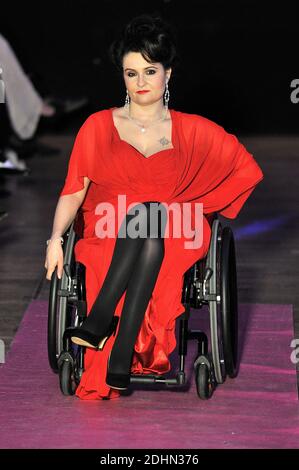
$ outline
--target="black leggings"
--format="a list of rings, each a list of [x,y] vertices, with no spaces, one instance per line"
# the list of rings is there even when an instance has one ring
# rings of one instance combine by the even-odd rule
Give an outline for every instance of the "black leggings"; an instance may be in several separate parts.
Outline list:
[[[157,279],[164,256],[164,235],[167,219],[167,212],[164,206],[156,201],[150,201],[135,206],[127,213],[119,230],[111,263],[102,287],[99,294],[82,326],[87,330],[96,334],[104,334],[113,316],[118,303],[126,288],[126,293],[118,333],[111,354],[109,370],[114,373],[128,373],[130,369],[135,342],[140,329],[145,312]],[[136,238],[132,238],[132,224],[141,235]],[[155,212],[153,208],[150,213],[150,207],[159,209]],[[122,239],[119,234],[128,235]]]

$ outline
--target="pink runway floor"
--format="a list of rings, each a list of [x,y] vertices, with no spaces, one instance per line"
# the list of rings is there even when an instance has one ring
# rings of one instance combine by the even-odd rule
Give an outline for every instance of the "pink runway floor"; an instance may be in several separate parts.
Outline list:
[[[1,425],[0,448],[44,448],[151,449],[274,448],[299,448],[299,410],[297,396],[295,366],[290,359],[293,334],[291,305],[240,304],[240,317],[241,367],[237,379],[229,379],[217,388],[211,400],[203,401],[197,397],[193,369],[193,363],[196,353],[194,340],[189,342],[186,368],[188,387],[172,389],[162,385],[152,386],[131,384],[129,391],[118,399],[83,401],[76,397],[64,397],[59,390],[58,376],[51,371],[48,364],[46,343],[47,301],[33,301],[26,311],[5,363],[0,368],[0,419]],[[189,328],[205,330],[202,319],[203,311],[192,311]],[[170,357],[175,371],[178,353],[174,351]]]

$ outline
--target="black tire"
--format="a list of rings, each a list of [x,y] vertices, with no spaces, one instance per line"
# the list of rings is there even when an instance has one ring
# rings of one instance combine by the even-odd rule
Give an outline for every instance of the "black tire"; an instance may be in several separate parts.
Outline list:
[[[56,335],[57,329],[57,306],[58,298],[57,294],[59,286],[59,280],[57,276],[57,266],[51,275],[50,291],[48,309],[48,357],[49,365],[56,374],[58,372],[57,353],[57,339]]]
[[[238,306],[237,283],[236,260],[234,240],[232,230],[228,227],[224,227],[222,234],[221,265],[221,284],[222,314],[223,340],[223,347],[225,367],[227,373],[230,378],[236,377],[238,373]]]
[[[77,383],[76,385],[74,370],[72,362],[68,360],[64,360],[66,361],[63,361],[59,370],[59,374],[60,388],[62,393],[67,396],[74,395],[77,387]]]
[[[197,393],[200,399],[205,400],[209,399],[212,395],[212,386],[210,382],[210,375],[208,367],[206,364],[198,364],[200,365],[196,368],[196,372],[195,377],[197,389]]]

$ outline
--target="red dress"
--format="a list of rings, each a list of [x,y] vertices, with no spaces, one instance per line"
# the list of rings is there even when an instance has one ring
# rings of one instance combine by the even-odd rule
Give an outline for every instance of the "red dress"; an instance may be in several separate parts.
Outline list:
[[[220,126],[207,118],[170,109],[172,121],[172,148],[160,151],[146,158],[135,147],[121,139],[113,121],[112,108],[95,112],[87,118],[77,134],[69,162],[67,175],[60,196],[77,192],[83,188],[83,177],[87,176],[91,181],[81,208],[84,220],[84,234],[75,246],[75,258],[86,266],[86,289],[88,314],[100,290],[111,262],[118,230],[130,204],[153,200],[172,204],[174,214],[180,212],[183,203],[189,203],[193,229],[195,213],[195,203],[203,203],[203,215],[215,212],[229,218],[235,218],[254,188],[263,178],[262,170],[251,155],[234,135],[228,133]],[[184,310],[181,300],[183,277],[187,269],[207,254],[211,232],[207,218],[203,216],[202,235],[202,244],[186,248],[185,241],[195,240],[196,229],[192,239],[181,231],[181,237],[172,237],[173,219],[169,216],[169,236],[164,238],[165,254],[152,295],[147,307],[135,345],[131,372],[163,374],[172,369],[168,357],[176,346],[175,329],[175,320]],[[108,356],[115,340],[111,336],[101,352],[87,347],[85,357],[85,369],[75,395],[83,399],[119,398],[120,392],[109,387],[105,382]],[[114,235],[102,236],[112,221],[115,225]],[[120,316],[125,296],[125,291],[115,310],[115,314]],[[106,216],[107,225],[103,224],[103,216]]]

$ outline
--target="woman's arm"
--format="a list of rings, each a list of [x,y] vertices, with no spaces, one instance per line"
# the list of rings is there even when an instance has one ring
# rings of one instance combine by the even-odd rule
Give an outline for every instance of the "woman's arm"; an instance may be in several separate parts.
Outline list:
[[[76,193],[64,195],[59,198],[56,208],[54,217],[52,233],[51,240],[57,238],[61,237],[74,219],[79,208],[82,204],[86,194],[90,181],[87,177],[84,177],[84,188]]]
[[[47,270],[46,278],[50,281],[53,272],[57,265],[57,274],[60,279],[62,275],[63,265],[63,252],[60,240],[61,237],[74,219],[80,206],[83,203],[90,181],[88,177],[84,177],[84,188],[76,193],[63,195],[59,199],[56,208],[54,218],[51,238],[48,245],[46,254],[45,265],[44,265]]]

